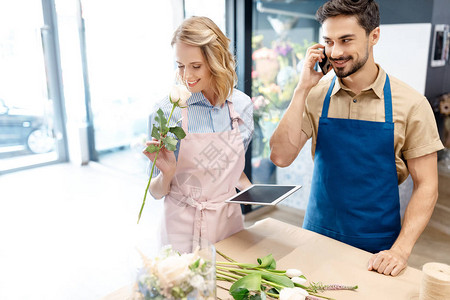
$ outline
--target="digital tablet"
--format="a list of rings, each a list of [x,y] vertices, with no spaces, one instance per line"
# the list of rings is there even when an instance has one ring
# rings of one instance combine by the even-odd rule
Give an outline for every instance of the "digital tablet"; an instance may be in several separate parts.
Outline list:
[[[226,200],[225,202],[230,203],[234,203],[254,205],[275,205],[296,191],[301,188],[301,185],[285,185],[263,184],[255,184],[240,192],[231,198]]]

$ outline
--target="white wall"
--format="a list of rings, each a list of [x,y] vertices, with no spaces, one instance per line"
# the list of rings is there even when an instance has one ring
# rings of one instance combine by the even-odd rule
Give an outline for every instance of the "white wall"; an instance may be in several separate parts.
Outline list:
[[[404,24],[382,25],[380,27],[381,34],[379,42],[374,48],[374,57],[376,62],[380,64],[383,69],[389,74],[403,81],[421,93],[425,94],[425,89],[427,70],[427,66],[429,54],[430,36],[432,25],[431,23],[423,23],[419,24]]]

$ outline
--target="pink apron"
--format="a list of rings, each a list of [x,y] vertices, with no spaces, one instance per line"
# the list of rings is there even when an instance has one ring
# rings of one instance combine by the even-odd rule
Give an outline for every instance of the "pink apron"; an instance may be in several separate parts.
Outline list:
[[[232,123],[232,130],[223,132],[203,133],[188,133],[188,117],[187,108],[182,109],[182,126],[186,133],[186,137],[181,140],[180,148],[175,175],[171,183],[171,189],[164,202],[165,212],[161,230],[162,243],[171,245],[180,252],[190,252],[201,242],[207,241],[214,243],[223,239],[243,229],[243,218],[239,204],[228,204],[223,201],[236,194],[235,188],[243,171],[245,162],[245,153],[243,143],[238,124],[242,121],[239,116],[234,110],[231,102],[227,101]]]

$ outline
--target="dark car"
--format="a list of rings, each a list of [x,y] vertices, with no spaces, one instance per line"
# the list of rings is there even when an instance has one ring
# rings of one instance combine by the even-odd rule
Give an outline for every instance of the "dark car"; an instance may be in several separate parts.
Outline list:
[[[34,153],[45,153],[54,149],[54,140],[49,132],[48,126],[46,126],[45,118],[40,115],[36,115],[30,112],[25,109],[7,106],[4,100],[0,98],[0,150],[6,151],[2,149],[11,149],[16,150],[17,146],[25,148]]]

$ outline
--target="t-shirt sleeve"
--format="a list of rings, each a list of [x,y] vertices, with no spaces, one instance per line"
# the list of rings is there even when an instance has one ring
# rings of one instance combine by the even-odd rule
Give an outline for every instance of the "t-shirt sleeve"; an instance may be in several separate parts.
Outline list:
[[[405,142],[402,149],[403,156],[406,160],[423,156],[435,152],[444,148],[440,139],[435,118],[430,105],[426,98],[424,98],[411,113],[406,125],[405,136]]]

